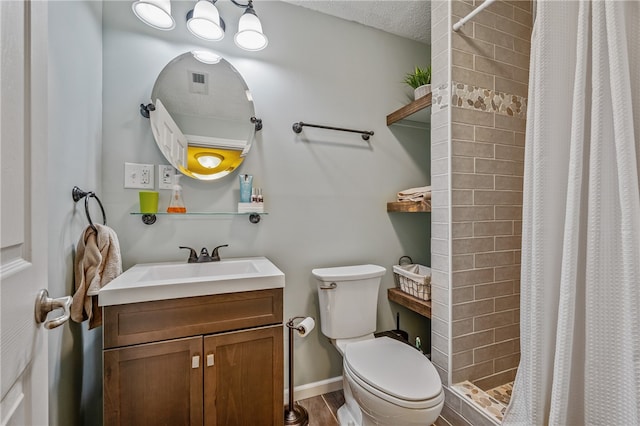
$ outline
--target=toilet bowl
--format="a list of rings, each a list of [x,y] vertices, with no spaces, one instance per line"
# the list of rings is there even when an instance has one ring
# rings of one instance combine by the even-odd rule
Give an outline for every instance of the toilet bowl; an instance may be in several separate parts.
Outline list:
[[[441,411],[444,404],[444,394],[438,374],[429,360],[419,351],[406,344],[387,337],[382,337],[347,345],[343,365],[343,385],[345,390],[345,399],[348,392],[356,403],[360,413],[354,413],[353,407],[346,404],[339,420],[342,425],[358,425],[367,426],[371,425],[408,426],[429,425],[435,422]]]
[[[376,265],[358,265],[352,266],[318,269],[311,271],[318,281],[321,327],[323,334],[329,338],[343,358],[343,387],[345,403],[338,411],[338,420],[341,426],[400,426],[429,425],[436,421],[444,404],[444,395],[439,375],[427,357],[414,348],[402,342],[386,337],[374,338],[376,322],[378,292],[380,281],[387,269]]]

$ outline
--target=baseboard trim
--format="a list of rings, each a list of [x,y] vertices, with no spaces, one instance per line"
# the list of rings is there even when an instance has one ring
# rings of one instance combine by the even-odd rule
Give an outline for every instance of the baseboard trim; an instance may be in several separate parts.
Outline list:
[[[332,378],[306,384],[294,387],[294,400],[296,401],[309,398],[331,392],[343,389],[342,376]],[[286,405],[289,397],[289,390],[285,388],[284,397]]]

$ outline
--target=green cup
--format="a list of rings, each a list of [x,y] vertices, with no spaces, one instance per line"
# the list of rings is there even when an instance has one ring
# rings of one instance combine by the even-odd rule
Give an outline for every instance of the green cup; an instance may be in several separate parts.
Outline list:
[[[139,191],[140,213],[157,213],[158,207],[159,193],[156,191]]]

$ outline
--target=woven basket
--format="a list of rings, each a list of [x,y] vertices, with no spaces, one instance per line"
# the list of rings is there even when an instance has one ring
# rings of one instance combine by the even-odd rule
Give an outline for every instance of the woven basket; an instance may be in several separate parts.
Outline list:
[[[405,264],[403,265],[393,265],[394,276],[397,288],[404,292],[423,300],[431,300],[431,268],[418,264]]]

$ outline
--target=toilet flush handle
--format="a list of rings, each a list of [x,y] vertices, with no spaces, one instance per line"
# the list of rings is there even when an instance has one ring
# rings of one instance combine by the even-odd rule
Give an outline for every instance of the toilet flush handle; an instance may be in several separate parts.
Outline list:
[[[320,290],[331,290],[337,288],[337,283],[333,282],[326,286],[319,286]]]

